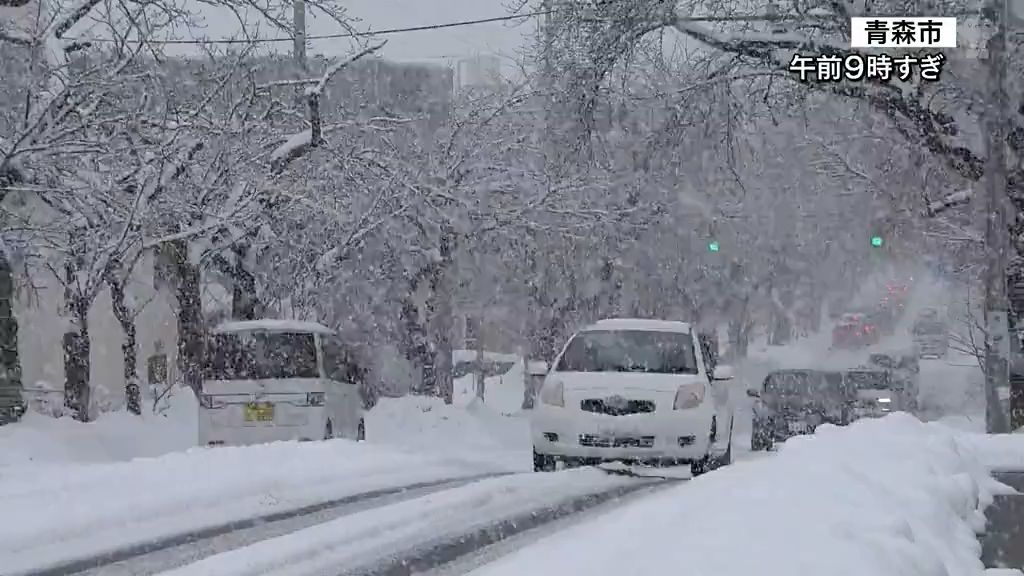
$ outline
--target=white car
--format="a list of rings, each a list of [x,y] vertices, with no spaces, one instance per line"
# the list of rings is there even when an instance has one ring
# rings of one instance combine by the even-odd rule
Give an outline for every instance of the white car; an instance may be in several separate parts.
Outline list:
[[[689,463],[695,475],[730,461],[733,415],[726,380],[733,378],[729,366],[714,367],[691,325],[683,322],[636,319],[610,319],[597,322],[572,336],[556,359],[545,380],[531,418],[535,471],[554,470],[557,460],[573,464],[590,464],[613,460],[663,464]]]

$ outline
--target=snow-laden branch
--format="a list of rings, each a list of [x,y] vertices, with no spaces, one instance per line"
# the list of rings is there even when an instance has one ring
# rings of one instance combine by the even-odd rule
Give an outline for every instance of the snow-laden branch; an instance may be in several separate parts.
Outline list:
[[[970,190],[964,190],[949,194],[941,199],[928,203],[926,207],[927,216],[933,217],[951,208],[969,203],[973,197],[973,192]]]
[[[385,45],[387,41],[383,41],[379,43],[365,48],[356,53],[344,60],[340,61],[329,67],[321,77],[315,86],[306,89],[306,95],[322,95],[327,85],[334,76],[346,67],[367,56],[382,49]]]
[[[34,43],[33,39],[30,36],[14,33],[0,29],[0,43],[8,43],[24,47],[31,47]]]
[[[910,141],[920,141],[927,149],[941,158],[960,175],[971,180],[978,180],[984,172],[984,160],[968,148],[955,143],[953,139],[958,132],[949,117],[931,109],[931,99],[918,86],[892,81],[888,83],[863,82],[854,84],[838,82],[810,82],[805,84],[809,90],[827,91],[839,96],[865,101],[895,122],[898,130]],[[853,54],[850,47],[796,33],[733,33],[718,31],[691,21],[680,14],[668,24],[682,33],[707,45],[736,56],[760,62],[774,69],[786,69],[789,63],[787,59],[794,49],[814,54],[826,53],[843,57]]]
[[[58,39],[62,38],[68,31],[87,16],[92,9],[99,5],[102,0],[81,0],[73,5],[72,7],[59,17],[54,20],[47,30],[47,36],[51,34]]]
[[[300,157],[309,149],[320,145],[324,133],[342,126],[324,127],[320,106],[320,100],[327,85],[334,76],[343,69],[364,57],[381,49],[387,42],[381,42],[363,49],[347,58],[332,65],[316,80],[314,85],[305,90],[305,95],[308,103],[310,128],[294,134],[289,137],[270,154],[271,170],[272,174],[281,174],[290,162]]]

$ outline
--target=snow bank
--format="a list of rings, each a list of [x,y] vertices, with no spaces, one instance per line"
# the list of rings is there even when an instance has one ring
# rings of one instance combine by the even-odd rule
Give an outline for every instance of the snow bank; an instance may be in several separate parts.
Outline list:
[[[1010,489],[991,479],[968,445],[947,427],[919,422],[908,415],[898,414],[878,420],[863,420],[847,428],[821,427],[816,436],[790,440],[776,457],[737,463],[565,530],[472,572],[478,576],[569,573],[617,576],[624,574],[658,576],[675,572],[727,576],[815,574],[881,576],[980,574],[984,571],[976,533],[984,524],[983,510],[996,494]]]
[[[190,389],[182,389],[175,392],[170,398],[170,407],[162,414],[154,414],[147,405],[141,417],[122,411],[102,414],[95,422],[82,423],[67,417],[59,419],[30,412],[18,423],[0,427],[0,478],[5,467],[32,464],[91,463],[128,460],[141,457],[151,457],[195,447],[197,442],[197,403]]]
[[[483,403],[494,412],[505,415],[516,415],[522,412],[525,389],[525,380],[522,365],[517,365],[501,376],[487,377],[485,381],[485,390]],[[466,407],[479,402],[476,396],[476,385],[475,376],[471,374],[453,380],[453,401],[456,406]]]
[[[410,395],[398,398],[382,398],[366,416],[367,442],[412,448],[421,453],[443,455],[449,459],[455,458],[470,462],[487,462],[504,469],[521,471],[532,470],[532,446],[527,418],[523,416],[504,416],[475,401],[464,407],[446,404],[439,398]]]
[[[42,567],[235,520],[276,512],[373,490],[449,478],[472,476],[497,470],[490,466],[422,454],[415,450],[403,450],[341,440],[326,442],[299,443],[285,442],[247,447],[199,448],[155,458],[108,464],[65,466],[53,473],[41,473],[36,466],[0,469],[0,507],[6,521],[0,523],[0,564],[6,574]]]
[[[970,447],[982,462],[991,469],[1009,469],[1024,470],[1024,434],[1013,434],[987,435],[983,433],[961,433],[961,441]],[[979,424],[980,428],[984,431],[984,419]]]
[[[483,402],[492,410],[500,414],[512,415],[521,413],[524,400],[526,382],[523,359],[520,355],[485,351],[484,355],[487,360],[497,362],[509,362],[514,365],[504,374],[485,378],[485,390]],[[471,373],[455,379],[453,383],[453,403],[458,406],[468,406],[477,402],[475,374]],[[477,352],[470,350],[453,350],[453,362],[475,362]]]

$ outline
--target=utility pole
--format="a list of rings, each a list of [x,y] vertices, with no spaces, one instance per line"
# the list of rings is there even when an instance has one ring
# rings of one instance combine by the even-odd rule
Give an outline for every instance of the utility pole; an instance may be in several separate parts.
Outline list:
[[[298,73],[307,72],[306,45],[307,36],[306,29],[306,19],[305,0],[293,0],[293,55]]]
[[[486,364],[484,350],[483,325],[483,313],[481,312],[478,318],[478,336],[476,340],[476,366],[475,389],[475,395],[482,403],[485,398],[485,390]],[[481,310],[484,304],[481,302]]]
[[[985,246],[986,250],[985,294],[985,367],[986,431],[990,433],[1006,433],[1010,431],[1007,411],[1004,407],[1010,398],[1009,367],[1010,348],[1008,321],[1009,304],[1007,295],[1006,276],[1008,240],[1006,190],[1007,186],[1006,137],[1007,99],[1005,89],[1008,11],[1007,0],[991,0],[991,8],[995,31],[988,44],[988,73],[990,81],[990,93],[994,95],[988,106],[988,163],[986,171],[986,192],[987,202]]]

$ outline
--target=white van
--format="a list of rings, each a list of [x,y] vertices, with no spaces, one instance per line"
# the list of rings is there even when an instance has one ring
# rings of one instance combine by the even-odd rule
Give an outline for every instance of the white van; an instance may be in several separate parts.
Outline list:
[[[199,445],[244,445],[286,440],[315,440],[342,437],[360,440],[365,438],[363,407],[354,372],[338,335],[327,327],[316,323],[281,320],[255,320],[224,323],[213,330],[208,337],[203,370],[203,390],[199,400]]]

